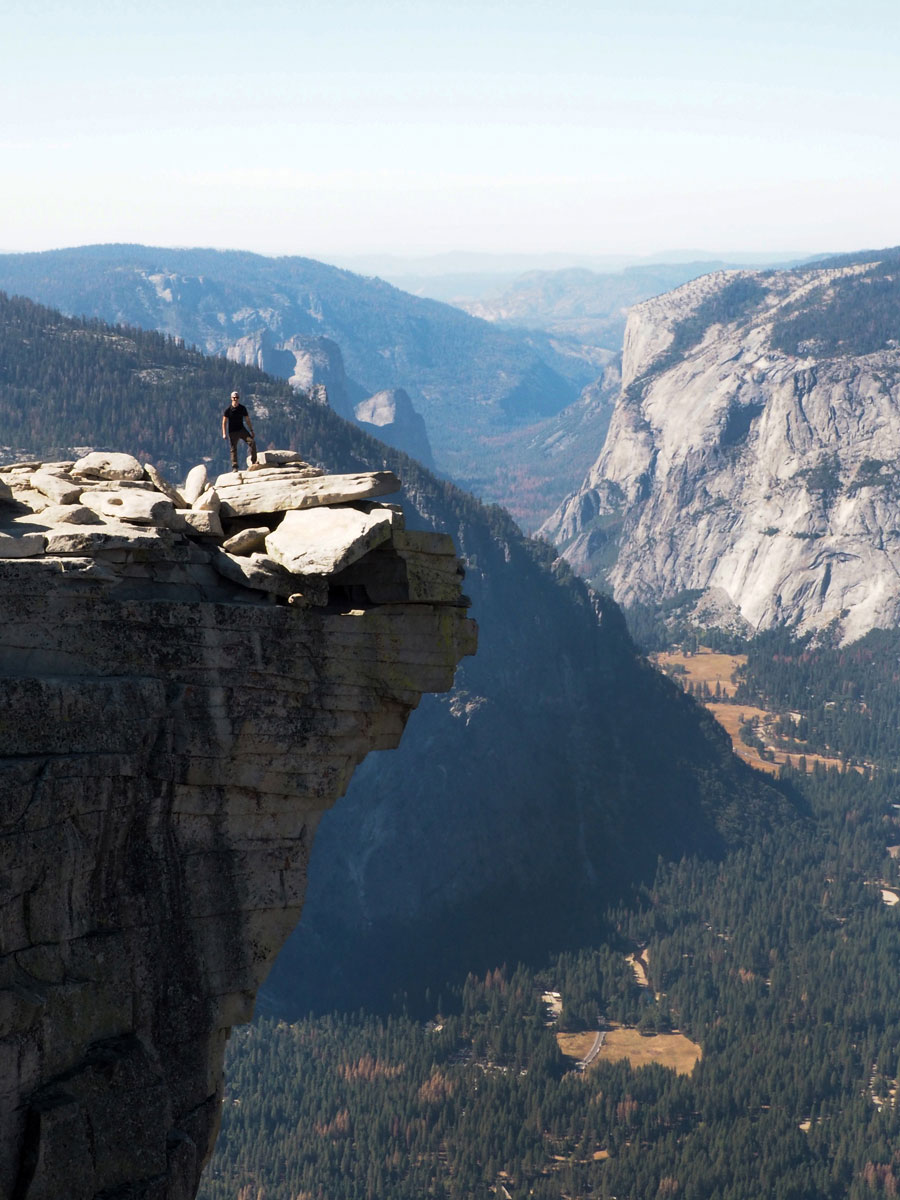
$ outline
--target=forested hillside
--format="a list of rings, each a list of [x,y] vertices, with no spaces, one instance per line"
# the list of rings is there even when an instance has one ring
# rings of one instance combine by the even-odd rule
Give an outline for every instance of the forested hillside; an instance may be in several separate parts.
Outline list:
[[[18,255],[0,255],[0,287],[70,313],[160,330],[211,353],[251,362],[289,378],[297,367],[293,349],[313,347],[324,339],[342,356],[347,376],[347,406],[381,390],[403,388],[424,420],[439,470],[490,500],[512,496],[497,468],[518,460],[519,433],[536,425],[539,432],[601,375],[612,356],[536,331],[500,329],[446,304],[409,295],[377,278],[366,278],[308,258],[269,258],[244,252],[109,245]],[[561,495],[579,483],[564,461],[551,455],[546,463],[566,480]],[[557,489],[542,507],[541,520],[558,500]]]
[[[273,978],[269,1001],[294,1014],[339,999],[379,994],[495,962],[499,955],[533,956],[594,926],[601,906],[639,875],[653,873],[658,854],[676,857],[699,848],[720,855],[728,843],[749,839],[791,811],[790,801],[733,760],[726,737],[705,714],[636,655],[615,605],[596,602],[546,545],[524,538],[504,511],[484,505],[262,373],[184,351],[166,337],[68,319],[21,301],[1,301],[3,360],[0,411],[7,442],[26,455],[58,455],[70,427],[81,444],[134,451],[173,471],[207,457],[227,467],[219,420],[228,392],[238,386],[253,413],[262,446],[294,447],[334,472],[389,466],[404,480],[403,500],[410,523],[449,530],[468,564],[467,586],[481,630],[479,654],[459,671],[454,692],[420,706],[398,751],[372,756],[357,773],[347,797],[321,822],[303,922]]]
[[[459,989],[430,994],[432,1021],[414,1020],[399,1008],[392,1017],[334,1014],[287,1025],[265,1020],[238,1034],[230,1052],[229,1085],[218,1149],[204,1179],[200,1200],[235,1200],[246,1195],[300,1200],[409,1200],[533,1196],[547,1200],[676,1196],[691,1200],[856,1200],[895,1195],[900,1177],[900,1110],[897,1099],[900,1010],[896,1001],[900,908],[884,904],[880,886],[898,875],[884,844],[900,836],[892,804],[897,781],[821,772],[798,782],[809,798],[812,813],[802,829],[780,829],[715,864],[692,858],[663,867],[632,904],[607,911],[605,942],[550,960],[543,971],[499,967]],[[644,1032],[630,1063],[604,1051],[582,1074],[560,1053],[561,1029],[604,1028],[610,1041],[621,1021]],[[665,1064],[673,1026],[701,1047],[701,1062],[675,1070]],[[543,997],[549,988],[561,993],[562,1011],[556,1023]],[[637,950],[647,969],[647,987],[625,958]]]
[[[693,856],[665,865],[627,902],[610,907],[578,950],[550,957],[543,969],[501,966],[399,1003],[390,1016],[338,1013],[285,1025],[262,1019],[235,1040],[219,1148],[205,1176],[200,1200],[231,1200],[242,1193],[320,1200],[330,1197],[465,1200],[503,1194],[557,1200],[669,1196],[700,1200],[865,1200],[896,1195],[900,1184],[900,1010],[895,997],[900,944],[900,815],[897,810],[899,640],[895,631],[874,631],[857,644],[839,649],[776,633],[723,647],[747,656],[736,674],[735,708],[758,702],[781,713],[799,752],[816,747],[845,760],[845,768],[787,773],[810,806],[805,820],[776,828],[714,862]],[[595,1059],[582,1073],[574,1063],[597,1039],[604,1039]]]

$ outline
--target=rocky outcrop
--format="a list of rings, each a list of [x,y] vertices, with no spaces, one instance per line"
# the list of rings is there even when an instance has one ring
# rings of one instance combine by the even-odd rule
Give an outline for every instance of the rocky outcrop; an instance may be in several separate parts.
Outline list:
[[[225,349],[226,355],[231,361],[254,366],[278,377],[286,379],[292,386],[309,394],[318,391],[338,414],[347,418],[352,417],[351,391],[358,391],[359,387],[348,380],[339,346],[329,338],[298,335],[283,338],[262,325],[257,331],[240,337]]]
[[[659,602],[692,590],[712,597],[706,612],[726,612],[749,632],[787,622],[802,632],[829,629],[848,641],[874,627],[895,625],[900,614],[900,358],[896,340],[897,295],[891,262],[869,261],[775,273],[718,272],[637,307],[630,316],[624,351],[622,390],[602,453],[579,491],[568,498],[542,529],[582,574],[611,589],[620,603]]]
[[[313,573],[295,574],[280,551],[285,512],[251,506],[232,516],[240,492],[258,495],[253,473],[223,482],[233,500],[215,511],[216,486],[207,483],[189,510],[166,498],[191,489],[158,488],[138,463],[50,462],[0,469],[0,602],[2,610],[0,765],[2,840],[0,844],[0,1196],[17,1200],[91,1200],[99,1196],[184,1200],[192,1196],[218,1127],[224,1044],[232,1024],[249,1019],[257,989],[301,911],[310,848],[320,814],[341,795],[367,751],[395,746],[422,693],[449,689],[459,658],[474,651],[475,631],[460,593],[461,570],[448,539],[406,530],[395,506],[355,500],[287,453],[280,469],[317,487],[317,527],[331,539],[332,557],[316,559]],[[190,514],[219,514],[227,541],[193,526]],[[48,477],[60,483],[58,497],[39,489]]]
[[[424,420],[416,410],[407,392],[402,388],[382,390],[356,405],[354,411],[355,420],[363,430],[409,455],[429,467],[434,467],[433,456]]]

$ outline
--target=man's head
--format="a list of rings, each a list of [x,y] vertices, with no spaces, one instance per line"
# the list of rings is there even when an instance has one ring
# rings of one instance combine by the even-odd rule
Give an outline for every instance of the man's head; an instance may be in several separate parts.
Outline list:
[[[231,394],[231,404],[236,407],[240,401],[240,393],[234,390]]]

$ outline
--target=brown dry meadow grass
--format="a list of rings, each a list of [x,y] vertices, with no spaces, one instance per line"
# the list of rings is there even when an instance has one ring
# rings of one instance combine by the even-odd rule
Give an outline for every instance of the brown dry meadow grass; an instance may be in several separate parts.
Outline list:
[[[694,655],[672,651],[650,656],[659,669],[672,675],[671,667],[684,667],[684,673],[678,672],[677,677],[695,684],[706,683],[712,691],[718,682],[721,695],[726,701],[708,700],[704,702],[707,709],[730,736],[734,752],[745,762],[757,769],[777,776],[785,763],[799,769],[801,755],[772,748],[775,760],[763,759],[755,748],[742,743],[739,736],[741,720],[756,717],[763,726],[775,720],[775,714],[751,705],[728,704],[727,699],[735,694],[736,686],[731,677],[747,663],[747,655],[719,654],[702,647]],[[839,759],[809,753],[805,755],[807,772],[811,772],[817,763],[830,767],[842,767]]]
[[[795,768],[799,767],[801,755],[797,753],[789,753],[773,748],[774,761],[768,761],[761,758],[755,748],[748,746],[740,740],[739,734],[741,721],[756,717],[762,722],[774,720],[774,714],[753,706],[711,702],[706,704],[707,709],[723,727],[731,738],[734,752],[746,762],[758,769],[777,775],[782,764],[788,763]],[[842,768],[841,759],[809,753],[805,755],[807,772],[811,772],[817,763],[830,767]]]
[[[682,1075],[689,1075],[702,1056],[702,1048],[681,1033],[659,1034],[649,1037],[642,1036],[636,1029],[620,1027],[611,1029],[607,1032],[597,1059],[613,1062],[628,1059],[634,1069],[653,1063],[669,1068]]]
[[[724,696],[733,696],[736,690],[736,685],[732,680],[732,675],[747,663],[747,655],[729,655],[712,652],[701,648],[696,654],[688,655],[678,652],[667,652],[654,655],[653,659],[661,670],[675,666],[683,667],[688,680],[695,684],[706,683],[713,691],[717,682]]]
[[[562,1054],[576,1061],[583,1059],[590,1051],[594,1044],[596,1036],[596,1030],[576,1033],[557,1033],[556,1038]]]

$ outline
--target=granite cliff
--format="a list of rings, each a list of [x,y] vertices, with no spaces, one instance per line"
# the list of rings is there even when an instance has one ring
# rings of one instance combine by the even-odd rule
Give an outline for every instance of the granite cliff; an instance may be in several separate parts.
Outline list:
[[[602,451],[580,490],[568,498],[541,530],[585,577],[610,588],[621,603],[655,603],[697,591],[706,621],[731,623],[748,632],[786,623],[802,632],[827,630],[848,641],[876,626],[895,625],[900,615],[900,348],[896,339],[900,312],[900,256],[893,250],[788,271],[715,273],[634,308],[629,318],[624,349],[622,388]]]
[[[370,750],[394,747],[423,692],[450,688],[458,660],[475,649],[475,630],[460,592],[461,572],[450,537],[406,530],[400,508],[376,499],[400,486],[390,471],[329,477],[288,451],[262,454],[260,470],[208,479],[201,465],[177,488],[126,454],[91,454],[75,462],[26,463],[0,469],[0,603],[2,607],[0,762],[3,831],[0,846],[0,1194],[5,1200],[190,1199],[214,1140],[219,1119],[223,1048],[231,1025],[249,1019],[256,991],[301,912],[312,839],[322,812],[344,792],[355,767]]]

